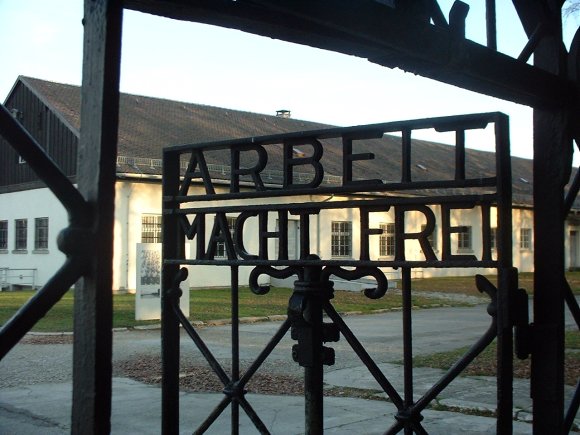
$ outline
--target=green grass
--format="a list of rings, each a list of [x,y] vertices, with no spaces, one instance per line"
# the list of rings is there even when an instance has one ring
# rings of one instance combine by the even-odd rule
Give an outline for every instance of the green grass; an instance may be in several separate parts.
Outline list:
[[[475,285],[475,281],[474,276],[467,276],[463,277],[444,277],[436,278],[414,279],[412,285],[414,290],[437,291],[452,293],[459,293],[471,295],[480,295]],[[518,274],[518,286],[525,289],[530,295],[533,294],[534,278],[532,272],[522,272]],[[580,271],[566,272],[566,277],[574,294],[580,294]],[[485,275],[495,286],[497,283],[497,275]]]
[[[210,289],[208,290],[191,290],[190,319],[205,321],[231,318],[229,289]],[[254,295],[248,288],[241,288],[240,293],[240,317],[266,316],[286,313],[291,290],[282,288],[273,288],[271,292],[263,296]],[[475,286],[474,276],[464,277],[430,278],[413,280],[413,304],[419,306],[444,303],[438,300],[423,298],[421,291],[437,291],[447,293],[459,293],[471,295],[480,295]],[[378,300],[371,300],[356,292],[336,291],[332,302],[339,312],[358,312],[367,313],[375,310],[401,307],[401,296],[388,292],[386,296]],[[72,331],[73,292],[69,291],[55,307],[32,329],[36,331]],[[159,321],[134,321],[134,294],[114,295],[114,310],[113,327],[130,327],[155,323]],[[34,293],[30,291],[19,291],[15,292],[0,292],[0,324],[5,323]],[[531,295],[533,287],[533,273],[519,273],[519,286],[527,289]],[[575,294],[580,294],[580,272],[567,272],[567,278]],[[496,276],[489,276],[491,281],[495,282]]]
[[[244,317],[256,317],[282,314],[286,314],[289,299],[292,293],[291,289],[281,288],[273,288],[268,294],[260,296],[254,294],[247,288],[241,288],[239,296],[239,316]],[[190,320],[207,321],[221,319],[227,319],[231,317],[231,293],[229,289],[192,290],[190,294]],[[381,309],[389,309],[401,307],[401,296],[388,292],[386,296],[378,300],[370,300],[360,293],[356,292],[336,291],[332,302],[338,312],[350,312],[355,311],[366,313]],[[73,313],[73,291],[71,290],[55,305],[45,317],[34,326],[33,331],[53,332],[58,331],[72,331]],[[159,321],[138,321],[134,319],[135,296],[130,294],[118,294],[113,297],[114,308],[113,327],[131,327],[142,325],[159,323]],[[30,291],[0,292],[0,324],[4,323],[35,293]],[[432,298],[426,298],[418,294],[413,297],[413,305],[425,306],[442,303]]]
[[[565,345],[567,351],[565,355],[565,382],[569,385],[575,385],[580,375],[580,353],[573,351],[580,348],[580,331],[565,331]],[[428,355],[414,356],[413,361],[413,367],[426,367],[437,368],[447,370],[459,359],[467,352],[468,346],[451,351],[441,352]],[[497,367],[496,360],[496,343],[494,342],[489,346],[466,368],[462,374],[476,376],[495,376]],[[530,359],[520,360],[514,357],[514,376],[517,378],[524,378],[526,379],[530,377]]]

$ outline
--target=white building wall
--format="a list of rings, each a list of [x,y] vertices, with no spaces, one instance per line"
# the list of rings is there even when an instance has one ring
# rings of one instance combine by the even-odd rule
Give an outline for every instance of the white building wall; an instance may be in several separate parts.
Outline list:
[[[0,194],[0,220],[8,221],[8,249],[0,252],[0,268],[21,269],[36,269],[35,285],[42,286],[64,262],[65,256],[57,249],[56,238],[59,232],[69,224],[65,210],[47,188]],[[161,214],[161,184],[130,181],[117,181],[116,186],[115,222],[114,226],[113,291],[134,291],[136,276],[136,245],[141,242],[141,219],[144,214]],[[360,259],[360,214],[358,209],[321,210],[320,214],[310,216],[310,250],[323,259],[331,259],[331,221],[350,221],[352,225],[352,259]],[[522,228],[533,229],[533,210],[517,208],[513,212],[513,265],[523,272],[533,272],[533,249],[522,247]],[[472,227],[473,252],[457,252],[456,233],[451,236],[452,254],[472,254],[481,259],[481,211],[478,206],[473,209],[455,210],[451,213],[451,226],[468,225]],[[230,269],[225,266],[191,266],[190,271],[190,282],[193,287],[217,287],[228,286],[230,282]],[[566,230],[566,267],[580,267],[580,225],[568,224]],[[426,268],[413,270],[413,277],[471,275],[478,273],[494,273],[494,269],[458,268],[444,269]],[[40,252],[34,251],[34,218],[49,217],[49,241],[48,250]],[[249,253],[258,253],[258,218],[251,217],[247,221],[244,228],[244,244]],[[19,253],[14,252],[15,219],[28,219],[28,243],[26,251]],[[426,221],[422,213],[411,211],[405,215],[405,232],[418,232]],[[442,245],[441,211],[439,206],[431,206],[436,218],[434,255],[441,259]],[[380,224],[394,222],[395,215],[393,209],[385,212],[373,212],[369,214],[369,228],[379,228]],[[424,256],[417,241],[408,239],[405,243],[405,259],[410,260],[423,260]],[[369,235],[369,254],[371,260],[385,259],[379,256],[379,235]],[[240,267],[240,285],[247,284],[252,267]],[[304,198],[285,197],[269,199],[273,203],[304,202]],[[276,232],[278,214],[269,212],[268,231]],[[273,238],[268,241],[269,258],[277,258],[277,241]],[[213,223],[213,216],[207,215],[205,242],[209,241]],[[322,201],[335,201],[340,198],[317,196],[311,196],[308,201],[314,203]],[[189,242],[186,251],[189,258],[195,258],[195,242]],[[383,268],[389,278],[398,277],[399,272],[389,268]],[[248,205],[248,200],[230,201],[230,205]],[[492,209],[491,218],[492,228],[496,226],[496,212]],[[576,265],[572,264],[573,243],[576,244]],[[298,229],[298,216],[289,216]],[[263,277],[264,283],[268,283],[268,277]],[[575,239],[570,235],[576,231]],[[533,230],[531,242],[533,247]],[[227,216],[235,217],[235,213]]]
[[[513,249],[514,265],[520,272],[534,272],[533,255],[533,246],[534,240],[533,227],[533,211],[530,209],[514,209],[512,214],[513,236]],[[522,230],[529,230],[531,236],[530,247],[523,246],[522,234]]]
[[[137,244],[142,242],[141,237],[142,232],[141,223],[142,216],[146,214],[161,214],[162,202],[161,183],[125,181],[118,181],[116,184],[114,236],[113,279],[113,290],[135,292],[136,286],[136,260]]]
[[[66,258],[64,254],[58,249],[56,239],[61,230],[68,225],[68,216],[64,208],[48,188],[42,188],[10,193],[0,195],[0,220],[8,220],[8,250],[0,250],[0,268],[21,269],[35,269],[35,286],[42,286],[63,265]],[[48,250],[35,251],[35,218],[41,218],[48,217]],[[27,219],[27,250],[15,251],[15,223],[16,219]],[[27,284],[27,280],[23,279],[23,283]],[[17,279],[12,284],[18,284]]]

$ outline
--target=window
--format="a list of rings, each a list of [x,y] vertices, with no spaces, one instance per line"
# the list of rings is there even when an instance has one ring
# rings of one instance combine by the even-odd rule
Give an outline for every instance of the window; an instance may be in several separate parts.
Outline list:
[[[142,215],[141,238],[141,243],[162,243],[162,215],[150,215]]]
[[[48,250],[48,217],[35,218],[35,241],[34,250]]]
[[[217,242],[215,258],[227,258],[227,253],[225,243],[226,242],[220,241]],[[236,218],[232,217],[226,217],[228,225],[229,230],[232,237],[234,237],[234,232],[236,220]]]
[[[465,226],[461,228],[463,231],[458,232],[458,243],[457,248],[464,251],[468,250],[472,250],[472,226]]]
[[[352,254],[352,226],[351,222],[332,222],[331,227],[331,255],[334,257],[350,257]]]
[[[433,231],[432,233],[427,236],[427,239],[429,243],[433,250],[434,251],[438,250],[437,249],[437,238],[435,237],[436,233],[436,226],[434,226]],[[427,224],[422,224],[421,227],[421,232],[425,231],[426,225]]]
[[[490,237],[490,246],[491,250],[497,250],[497,228],[491,228]]]
[[[379,256],[383,257],[395,255],[395,223],[385,223],[379,225],[382,232],[379,239]]]
[[[15,250],[19,250],[22,251],[27,249],[27,219],[16,219],[15,222]]]
[[[532,246],[532,230],[529,228],[521,228],[520,231],[520,249],[526,250],[530,250]]]
[[[0,222],[0,250],[7,250],[8,248],[8,222],[7,220],[3,220],[1,221]]]

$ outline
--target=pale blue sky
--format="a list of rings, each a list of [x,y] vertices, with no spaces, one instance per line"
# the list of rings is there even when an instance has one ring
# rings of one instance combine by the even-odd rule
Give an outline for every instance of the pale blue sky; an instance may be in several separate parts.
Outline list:
[[[366,60],[215,27],[166,19],[126,10],[124,17],[121,91],[125,92],[261,113],[274,114],[277,109],[290,109],[294,118],[345,126],[426,117],[488,111],[501,111],[510,115],[511,127],[512,155],[532,158],[531,109],[477,94],[400,71],[374,65]],[[4,100],[19,74],[78,86],[81,81],[82,55],[82,0],[0,0],[0,42],[2,61],[0,72],[0,100]],[[498,42],[500,50],[511,55],[517,55],[525,43],[525,36],[509,0],[498,0]],[[472,0],[467,26],[468,37],[478,42],[485,42],[483,0]],[[579,24],[578,17],[569,17],[565,23],[568,44]],[[468,146],[490,149],[484,138],[474,138]],[[446,15],[452,1],[439,0]],[[446,141],[446,136],[425,136],[430,139]]]

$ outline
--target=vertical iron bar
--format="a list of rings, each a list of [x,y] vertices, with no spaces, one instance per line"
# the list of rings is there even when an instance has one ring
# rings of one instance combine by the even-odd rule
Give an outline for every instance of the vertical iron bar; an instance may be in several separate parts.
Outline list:
[[[178,272],[179,266],[163,262],[161,308],[162,380],[162,434],[167,435],[176,435],[179,431],[179,373],[180,343],[179,321],[172,307],[172,296],[171,291],[174,278]],[[173,199],[163,203],[164,212],[162,226],[163,234],[162,238],[163,242],[162,248],[163,260],[179,258],[179,227],[178,216],[171,212],[179,206]],[[180,162],[178,154],[165,152],[163,156],[163,170],[162,189],[164,198],[172,198],[179,193]]]
[[[308,435],[317,435],[323,433],[323,352],[322,339],[323,317],[322,304],[319,295],[311,295],[307,300],[307,307],[304,314],[305,318],[311,327],[312,333],[310,347],[309,351],[312,356],[312,365],[305,367],[305,433]],[[313,266],[304,268],[304,281],[309,288],[307,291],[317,291],[311,288],[312,283],[320,282],[321,268]]]
[[[455,181],[464,180],[466,176],[465,165],[465,130],[460,129],[456,131],[455,159]]]
[[[507,116],[499,114],[495,125],[496,145],[496,173],[498,181],[497,193],[498,197],[497,217],[498,239],[498,297],[497,305],[498,309],[497,318],[497,396],[498,404],[497,433],[502,434],[512,434],[513,390],[513,322],[510,314],[511,294],[517,285],[517,273],[512,267],[513,262],[512,245],[512,198],[511,165],[509,134],[509,122]]]
[[[232,344],[232,373],[231,377],[233,384],[239,381],[240,374],[239,361],[239,274],[238,276],[239,266],[231,266],[231,298],[232,322],[231,326]],[[232,435],[237,435],[239,432],[239,402],[236,397],[232,402],[231,423],[231,431]]]
[[[406,128],[402,130],[402,165],[401,170],[402,182],[411,182],[411,129]]]
[[[116,169],[119,90],[122,17],[122,3],[117,0],[84,0],[84,17],[83,72],[81,98],[81,126],[78,157],[78,188],[93,212],[92,232],[94,242],[85,246],[90,262],[75,290],[74,313],[73,385],[71,434],[101,434],[110,432],[111,399],[112,391],[112,275],[114,208]]]
[[[565,289],[564,232],[565,228],[564,187],[568,181],[571,169],[573,146],[568,130],[570,114],[564,109],[556,108],[548,109],[535,107],[533,116],[534,130],[534,271],[534,341],[532,348],[531,392],[533,403],[534,434],[562,434],[564,420],[564,299]],[[550,25],[551,33],[542,38],[534,53],[534,66],[559,76],[566,75],[565,51],[561,49],[562,43],[561,15],[559,8],[545,8],[544,22]]]
[[[402,294],[403,316],[403,332],[404,354],[404,401],[405,409],[409,409],[413,404],[413,360],[412,337],[412,314],[411,275],[411,268],[407,267],[402,267]],[[405,434],[409,435],[414,432],[410,424],[405,424]]]
[[[493,50],[497,50],[497,40],[496,17],[496,5],[495,0],[486,0],[486,23],[487,43],[487,47]]]

